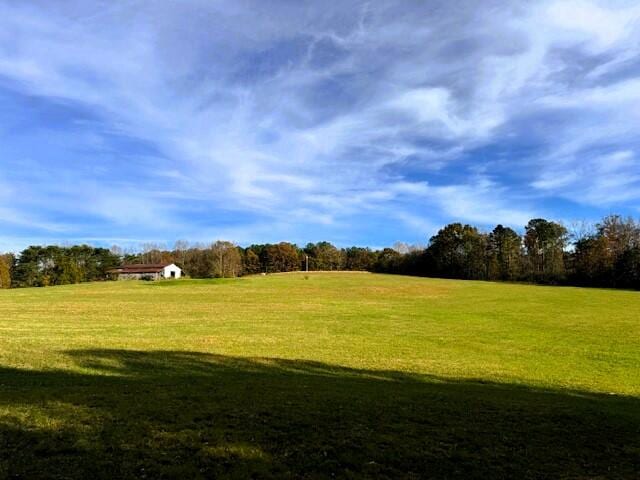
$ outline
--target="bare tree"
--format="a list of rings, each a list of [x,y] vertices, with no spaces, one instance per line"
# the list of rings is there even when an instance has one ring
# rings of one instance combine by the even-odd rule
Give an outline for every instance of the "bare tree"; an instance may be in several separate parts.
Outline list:
[[[410,249],[410,246],[406,243],[398,241],[394,243],[392,248],[397,252],[404,255],[405,254],[409,253]]]
[[[237,246],[231,242],[225,241],[216,241],[210,246],[211,264],[211,276],[216,277],[236,277],[242,272],[242,258]]]
[[[596,232],[596,227],[592,222],[585,220],[577,220],[570,222],[567,228],[569,232],[570,240],[574,243],[581,241],[593,236]]]
[[[174,249],[176,257],[178,262],[180,262],[180,266],[184,268],[186,260],[187,251],[189,250],[189,242],[186,240],[177,240],[174,245]]]
[[[143,263],[162,263],[162,254],[163,246],[159,244],[155,243],[147,242],[142,244],[142,259]]]
[[[110,247],[110,251],[112,254],[121,258],[123,257],[125,252],[124,252],[123,248],[117,245],[113,245]]]

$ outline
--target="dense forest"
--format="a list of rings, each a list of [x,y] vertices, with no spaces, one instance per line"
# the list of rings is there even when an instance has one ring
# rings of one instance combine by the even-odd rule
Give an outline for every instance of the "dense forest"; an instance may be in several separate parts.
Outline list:
[[[522,235],[510,228],[498,225],[490,232],[483,232],[473,226],[457,223],[447,225],[431,238],[425,248],[400,243],[382,250],[354,247],[340,249],[328,242],[310,243],[303,248],[287,242],[253,245],[243,248],[226,241],[217,241],[209,245],[193,244],[179,240],[171,251],[148,243],[138,252],[127,252],[117,246],[107,249],[84,245],[68,247],[50,246],[31,246],[17,255],[10,254],[0,255],[0,288],[57,285],[110,279],[109,270],[121,264],[174,262],[182,267],[186,275],[193,278],[233,277],[252,274],[310,270],[349,270],[450,278],[528,282],[536,283],[640,289],[640,222],[612,214],[592,227],[582,227],[571,232],[563,224],[543,219],[532,219],[526,226]]]

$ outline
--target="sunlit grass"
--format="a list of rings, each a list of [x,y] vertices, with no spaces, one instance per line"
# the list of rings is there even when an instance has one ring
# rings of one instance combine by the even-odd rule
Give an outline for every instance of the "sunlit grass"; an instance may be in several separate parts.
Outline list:
[[[445,375],[461,378],[479,378],[555,387],[579,388],[599,392],[640,395],[640,294],[634,292],[451,281],[373,275],[337,274],[282,275],[231,280],[105,283],[0,292],[0,359],[6,367],[79,369],[62,351],[85,348],[170,349],[253,357],[257,356],[314,360],[350,367]]]

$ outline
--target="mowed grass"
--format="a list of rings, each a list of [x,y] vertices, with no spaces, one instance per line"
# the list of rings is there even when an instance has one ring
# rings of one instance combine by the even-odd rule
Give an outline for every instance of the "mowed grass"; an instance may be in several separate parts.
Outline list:
[[[356,273],[312,273],[260,276],[231,280],[184,280],[155,283],[113,282],[35,289],[0,291],[0,478],[486,478],[640,478],[640,293],[636,292],[441,280]]]

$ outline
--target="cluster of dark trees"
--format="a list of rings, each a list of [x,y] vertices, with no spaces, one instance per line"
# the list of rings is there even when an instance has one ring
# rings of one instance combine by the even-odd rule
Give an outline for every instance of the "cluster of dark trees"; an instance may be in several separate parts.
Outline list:
[[[567,228],[561,224],[543,219],[533,219],[528,223],[522,236],[512,229],[498,224],[490,233],[483,233],[473,226],[456,223],[448,225],[431,238],[429,245],[426,249],[410,252],[403,255],[387,248],[382,252],[386,258],[377,265],[378,271],[436,277],[466,279],[514,281],[537,283],[640,289],[640,224],[630,218],[624,219],[616,214],[605,218],[594,227],[570,234]]]
[[[109,279],[108,270],[122,263],[175,263],[182,267],[185,274],[193,278],[235,277],[243,275],[304,270],[350,270],[463,279],[494,280],[640,289],[640,223],[611,214],[593,227],[572,233],[563,225],[543,219],[533,219],[526,225],[523,236],[510,228],[499,225],[488,233],[482,232],[475,227],[458,223],[449,224],[432,237],[427,247],[414,247],[403,244],[375,251],[368,248],[354,247],[340,249],[328,242],[311,243],[302,248],[290,243],[258,244],[243,248],[227,241],[218,241],[210,245],[191,245],[185,241],[178,241],[171,251],[152,244],[144,245],[141,252],[127,253],[115,246],[109,250],[84,245],[65,248],[53,246],[43,247],[31,246],[16,256],[8,255],[0,256],[0,287],[17,286],[43,286]]]
[[[121,258],[108,249],[92,247],[85,245],[71,247],[49,246],[30,246],[16,256],[10,254],[0,255],[0,288],[61,285],[108,279],[107,271],[121,264]]]

